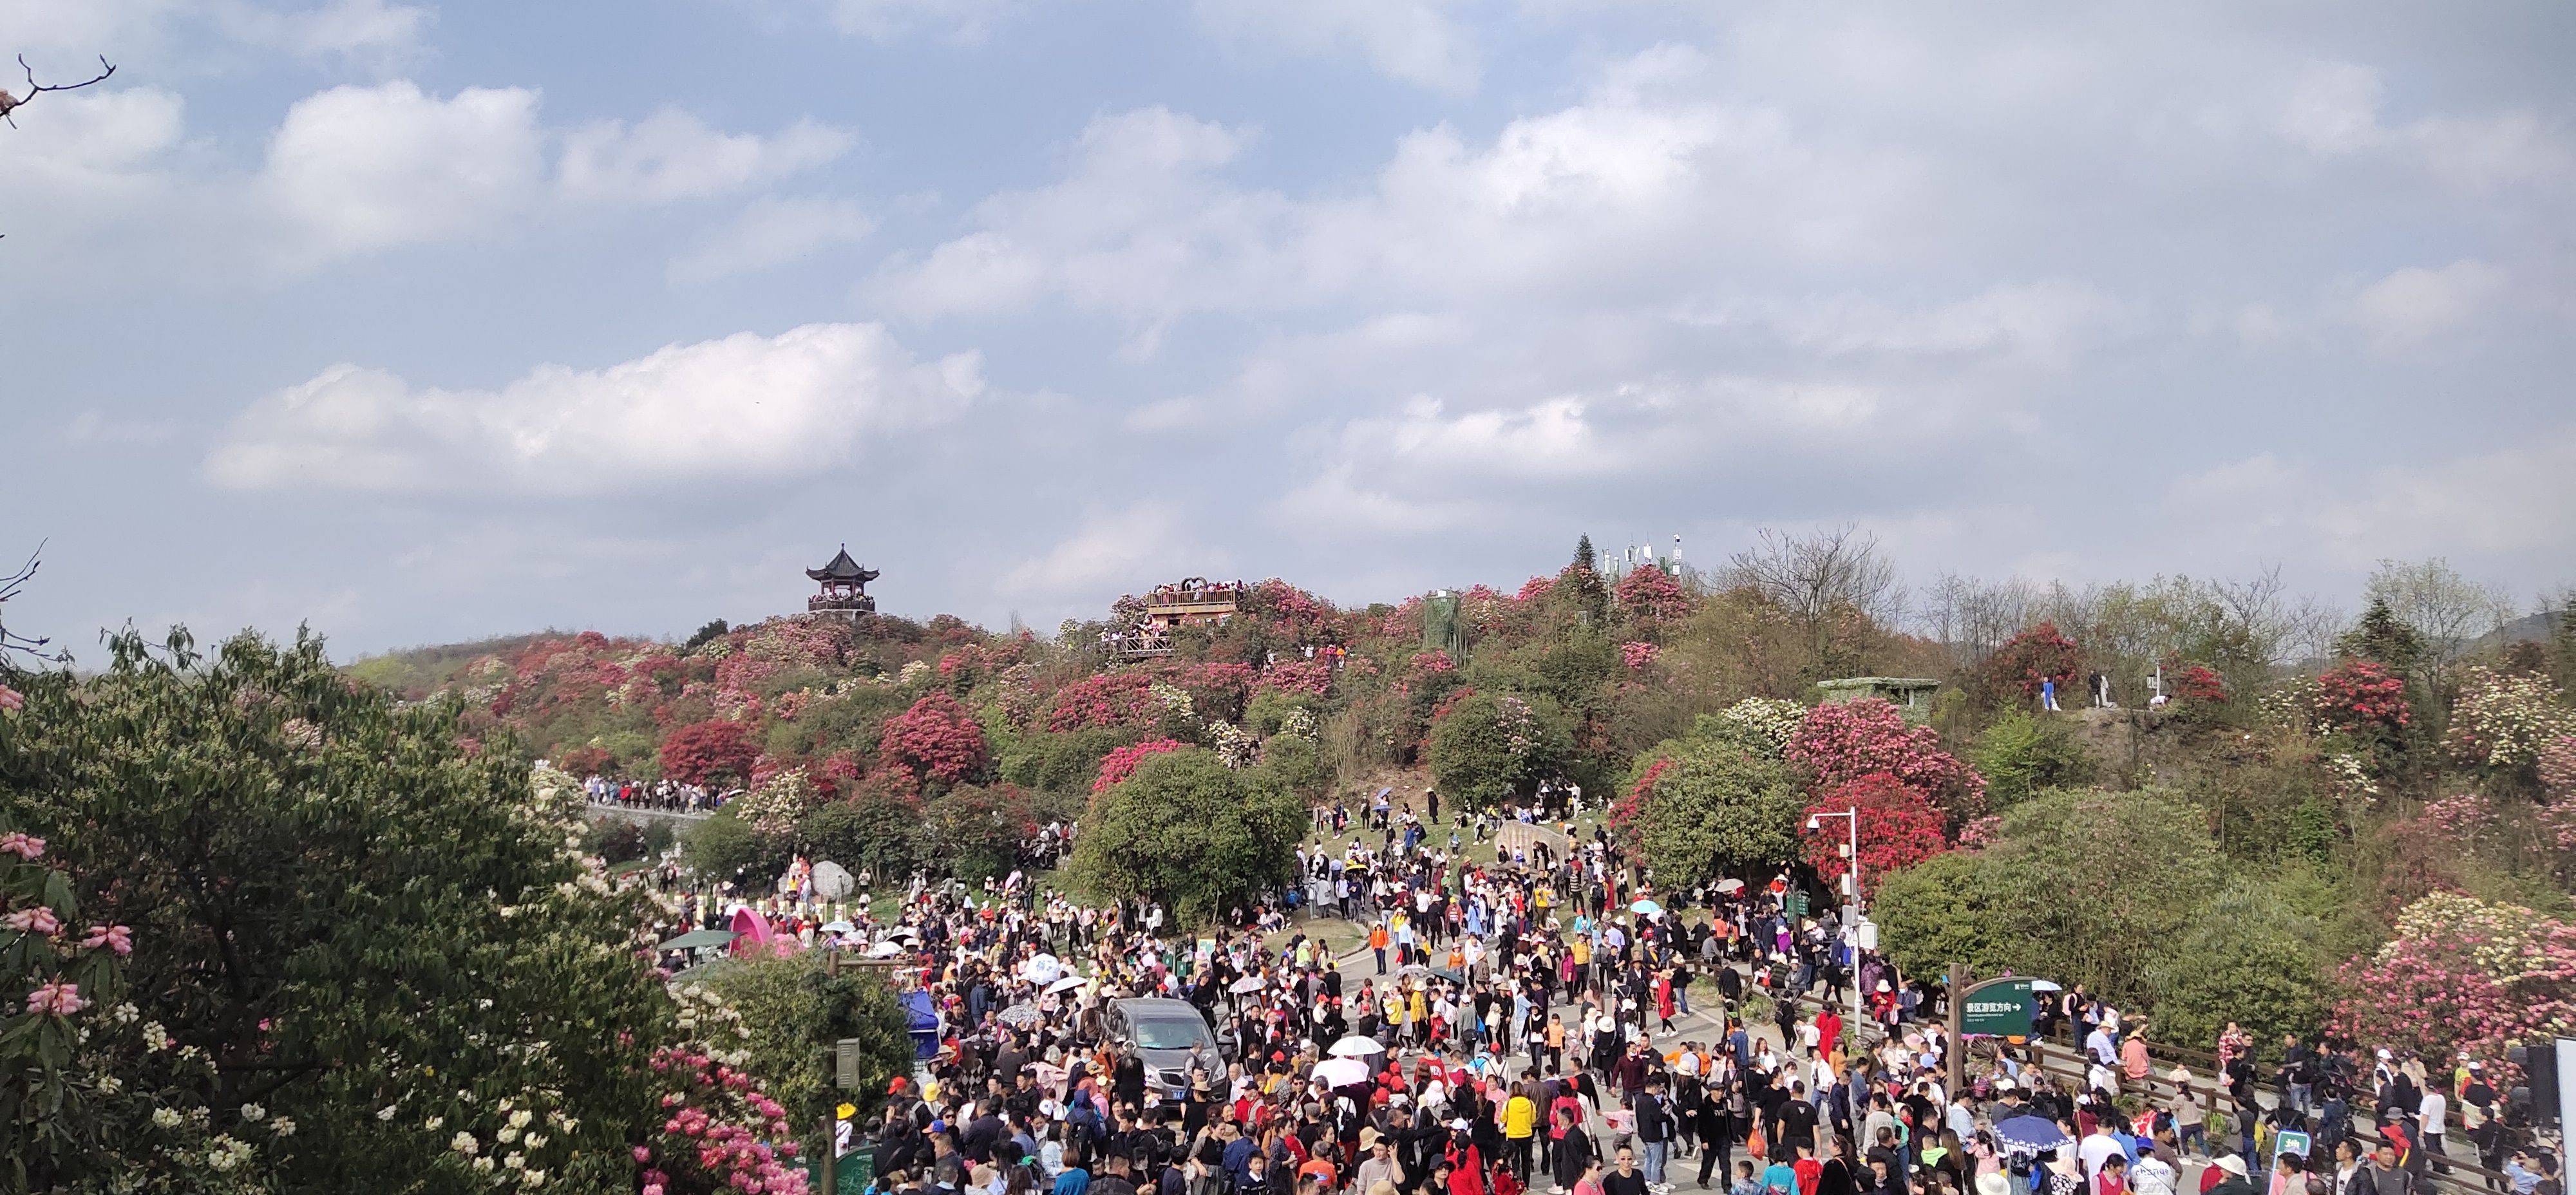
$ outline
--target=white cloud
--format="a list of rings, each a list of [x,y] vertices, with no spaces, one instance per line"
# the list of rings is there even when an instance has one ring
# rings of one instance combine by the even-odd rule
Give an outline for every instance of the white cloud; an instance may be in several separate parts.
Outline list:
[[[436,15],[428,8],[377,0],[335,0],[310,8],[282,10],[236,0],[224,0],[205,9],[218,27],[247,45],[279,49],[305,58],[355,58],[391,61],[417,53],[421,37]]]
[[[2037,282],[1999,284],[1972,296],[1927,307],[1908,307],[1860,294],[1792,300],[1764,299],[1723,303],[1705,315],[1689,316],[1697,323],[1759,325],[1793,346],[1831,356],[1882,354],[1919,357],[2002,356],[2063,368],[2129,317],[2126,305],[2091,284],[2054,278]]]
[[[1025,0],[826,0],[828,17],[841,32],[885,43],[917,32],[967,43],[980,41],[1016,9],[1023,7]]]
[[[848,133],[805,119],[771,136],[720,132],[687,111],[666,108],[633,125],[619,120],[602,120],[569,132],[559,166],[559,186],[564,198],[577,203],[659,204],[731,192],[784,177],[839,158],[851,145]]]
[[[442,100],[407,80],[369,87],[339,86],[294,103],[271,142],[259,182],[277,208],[311,234],[317,254],[329,257],[463,235],[490,235],[505,215],[523,206],[536,194],[544,168],[544,139],[537,120],[538,93],[522,88],[470,88]]]
[[[1703,272],[1777,260],[1840,263],[1865,259],[1922,211],[1919,174],[1906,149],[1822,144],[1797,136],[1782,113],[1692,96],[1707,65],[1689,53],[1659,51],[1629,65],[1582,104],[1513,121],[1481,145],[1442,125],[1407,134],[1362,194],[1298,199],[1232,184],[1223,176],[1251,143],[1248,133],[1154,107],[1093,121],[1060,182],[994,197],[974,210],[973,229],[922,258],[893,263],[873,284],[878,297],[917,316],[1012,310],[1049,296],[1151,325],[1202,310],[1289,310],[1355,297],[1377,302],[1577,302],[1610,292],[1632,300],[1695,287]]]
[[[662,350],[600,371],[546,365],[497,390],[420,389],[385,371],[344,364],[257,402],[239,417],[205,462],[211,480],[237,490],[306,488],[392,492],[594,493],[710,481],[754,483],[809,474],[847,462],[890,435],[951,419],[983,392],[980,359],[972,353],[921,362],[877,324],[815,324],[768,338],[749,333]]]
[[[1161,502],[1140,502],[1119,509],[1090,512],[1073,532],[1044,552],[1010,567],[998,582],[1003,594],[1015,600],[1041,600],[1079,594],[1088,595],[1136,585],[1139,578],[1172,575],[1216,575],[1229,560],[1223,552],[1212,552],[1191,542],[1179,513]]]
[[[670,262],[669,275],[676,284],[695,284],[770,269],[835,246],[855,243],[868,237],[875,224],[855,202],[811,197],[757,199],[728,225]]]
[[[2175,480],[2163,503],[2174,527],[2233,527],[2242,548],[2356,573],[2383,559],[2441,555],[2509,563],[2576,555],[2576,434],[2560,427],[2537,435],[2512,448],[2371,468],[2327,467],[2265,451]]]
[[[2438,268],[2410,267],[2400,269],[2362,289],[2351,301],[2349,316],[2364,333],[2373,348],[2384,354],[2401,354],[2424,347],[2468,329],[2502,296],[2507,280],[2503,270],[2483,261],[2463,259]]]
[[[2530,182],[2566,183],[2576,175],[2576,151],[2563,130],[2524,109],[2469,115],[2439,114],[2391,125],[2382,116],[2385,87],[2379,70],[2347,62],[2315,62],[2301,70],[2276,123],[2281,135],[2322,157],[2385,154],[2404,159],[2452,185],[2479,192]]]
[[[1473,92],[1480,74],[1480,56],[1473,34],[1452,16],[1453,0],[1313,0],[1293,5],[1261,0],[1197,0],[1195,8],[1201,23],[1239,48],[1307,54],[1354,54],[1388,77],[1450,94]]]

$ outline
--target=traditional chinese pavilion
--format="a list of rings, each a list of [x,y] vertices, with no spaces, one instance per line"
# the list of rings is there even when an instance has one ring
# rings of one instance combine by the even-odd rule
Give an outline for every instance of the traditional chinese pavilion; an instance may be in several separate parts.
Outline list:
[[[822,567],[806,570],[806,575],[818,583],[819,592],[808,599],[808,613],[852,619],[875,611],[875,599],[865,593],[865,585],[881,576],[879,571],[866,568],[853,561],[844,544],[832,560]]]

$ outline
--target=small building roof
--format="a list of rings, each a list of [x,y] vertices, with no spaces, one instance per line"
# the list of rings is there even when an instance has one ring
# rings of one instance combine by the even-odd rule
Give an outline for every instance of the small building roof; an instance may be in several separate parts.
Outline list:
[[[844,543],[834,558],[821,568],[805,570],[809,578],[818,581],[834,581],[849,582],[863,585],[881,576],[879,571],[863,568],[849,554]]]
[[[1942,681],[1932,678],[1872,677],[1844,678],[1817,682],[1817,687],[1828,690],[1861,689],[1892,689],[1896,690],[1938,688]]]

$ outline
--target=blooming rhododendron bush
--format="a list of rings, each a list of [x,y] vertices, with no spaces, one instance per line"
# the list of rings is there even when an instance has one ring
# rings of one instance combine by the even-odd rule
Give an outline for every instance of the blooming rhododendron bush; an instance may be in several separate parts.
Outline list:
[[[1938,731],[1909,724],[1890,702],[1873,698],[1845,703],[1824,704],[1808,711],[1784,749],[1787,760],[1808,772],[1818,789],[1835,787],[1874,773],[1886,773],[1923,794],[1957,822],[1983,813],[1985,781],[1975,770],[1943,749]]]
[[[2490,904],[2455,893],[2434,893],[2409,905],[2396,919],[2395,935],[2374,953],[2345,966],[2341,978],[2349,994],[2335,1007],[2334,1031],[2434,1058],[2465,1051],[2490,1060],[2500,1059],[2508,1041],[2534,1042],[2576,1031],[2576,925],[2517,906]]]
[[[247,636],[202,655],[183,634],[151,647],[130,634],[113,639],[104,672],[12,678],[24,704],[0,718],[0,857],[8,906],[0,937],[7,990],[10,1041],[29,1041],[57,1069],[36,1081],[70,1085],[63,1113],[12,1105],[67,1151],[11,1151],[39,1190],[134,1174],[183,1190],[520,1189],[637,1192],[645,1175],[635,1151],[663,1133],[665,1096],[697,1097],[655,1061],[719,1057],[727,1042],[698,1040],[649,957],[645,897],[611,887],[599,862],[576,851],[579,792],[561,772],[536,772],[500,743],[467,752],[453,704],[399,707],[379,689],[351,684],[309,639],[281,649]],[[708,1112],[763,1149],[783,1136],[772,1120],[743,1115],[756,1090]],[[665,1193],[710,1192],[748,1171],[729,1156],[713,1171],[672,1172]]]

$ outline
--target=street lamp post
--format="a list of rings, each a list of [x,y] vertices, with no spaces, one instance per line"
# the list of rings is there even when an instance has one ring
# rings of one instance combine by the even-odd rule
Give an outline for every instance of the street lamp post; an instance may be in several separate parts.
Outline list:
[[[1859,967],[1862,902],[1858,880],[1857,818],[1858,810],[1856,806],[1846,811],[1814,814],[1808,819],[1807,828],[1810,832],[1820,830],[1822,818],[1845,818],[1849,834],[1847,849],[1847,868],[1844,880],[1847,892],[1846,918],[1851,956],[1849,979],[1851,990],[1851,1020],[1848,1031],[1853,1041],[1858,1042],[1859,1022],[1863,1019],[1863,1000]]]

